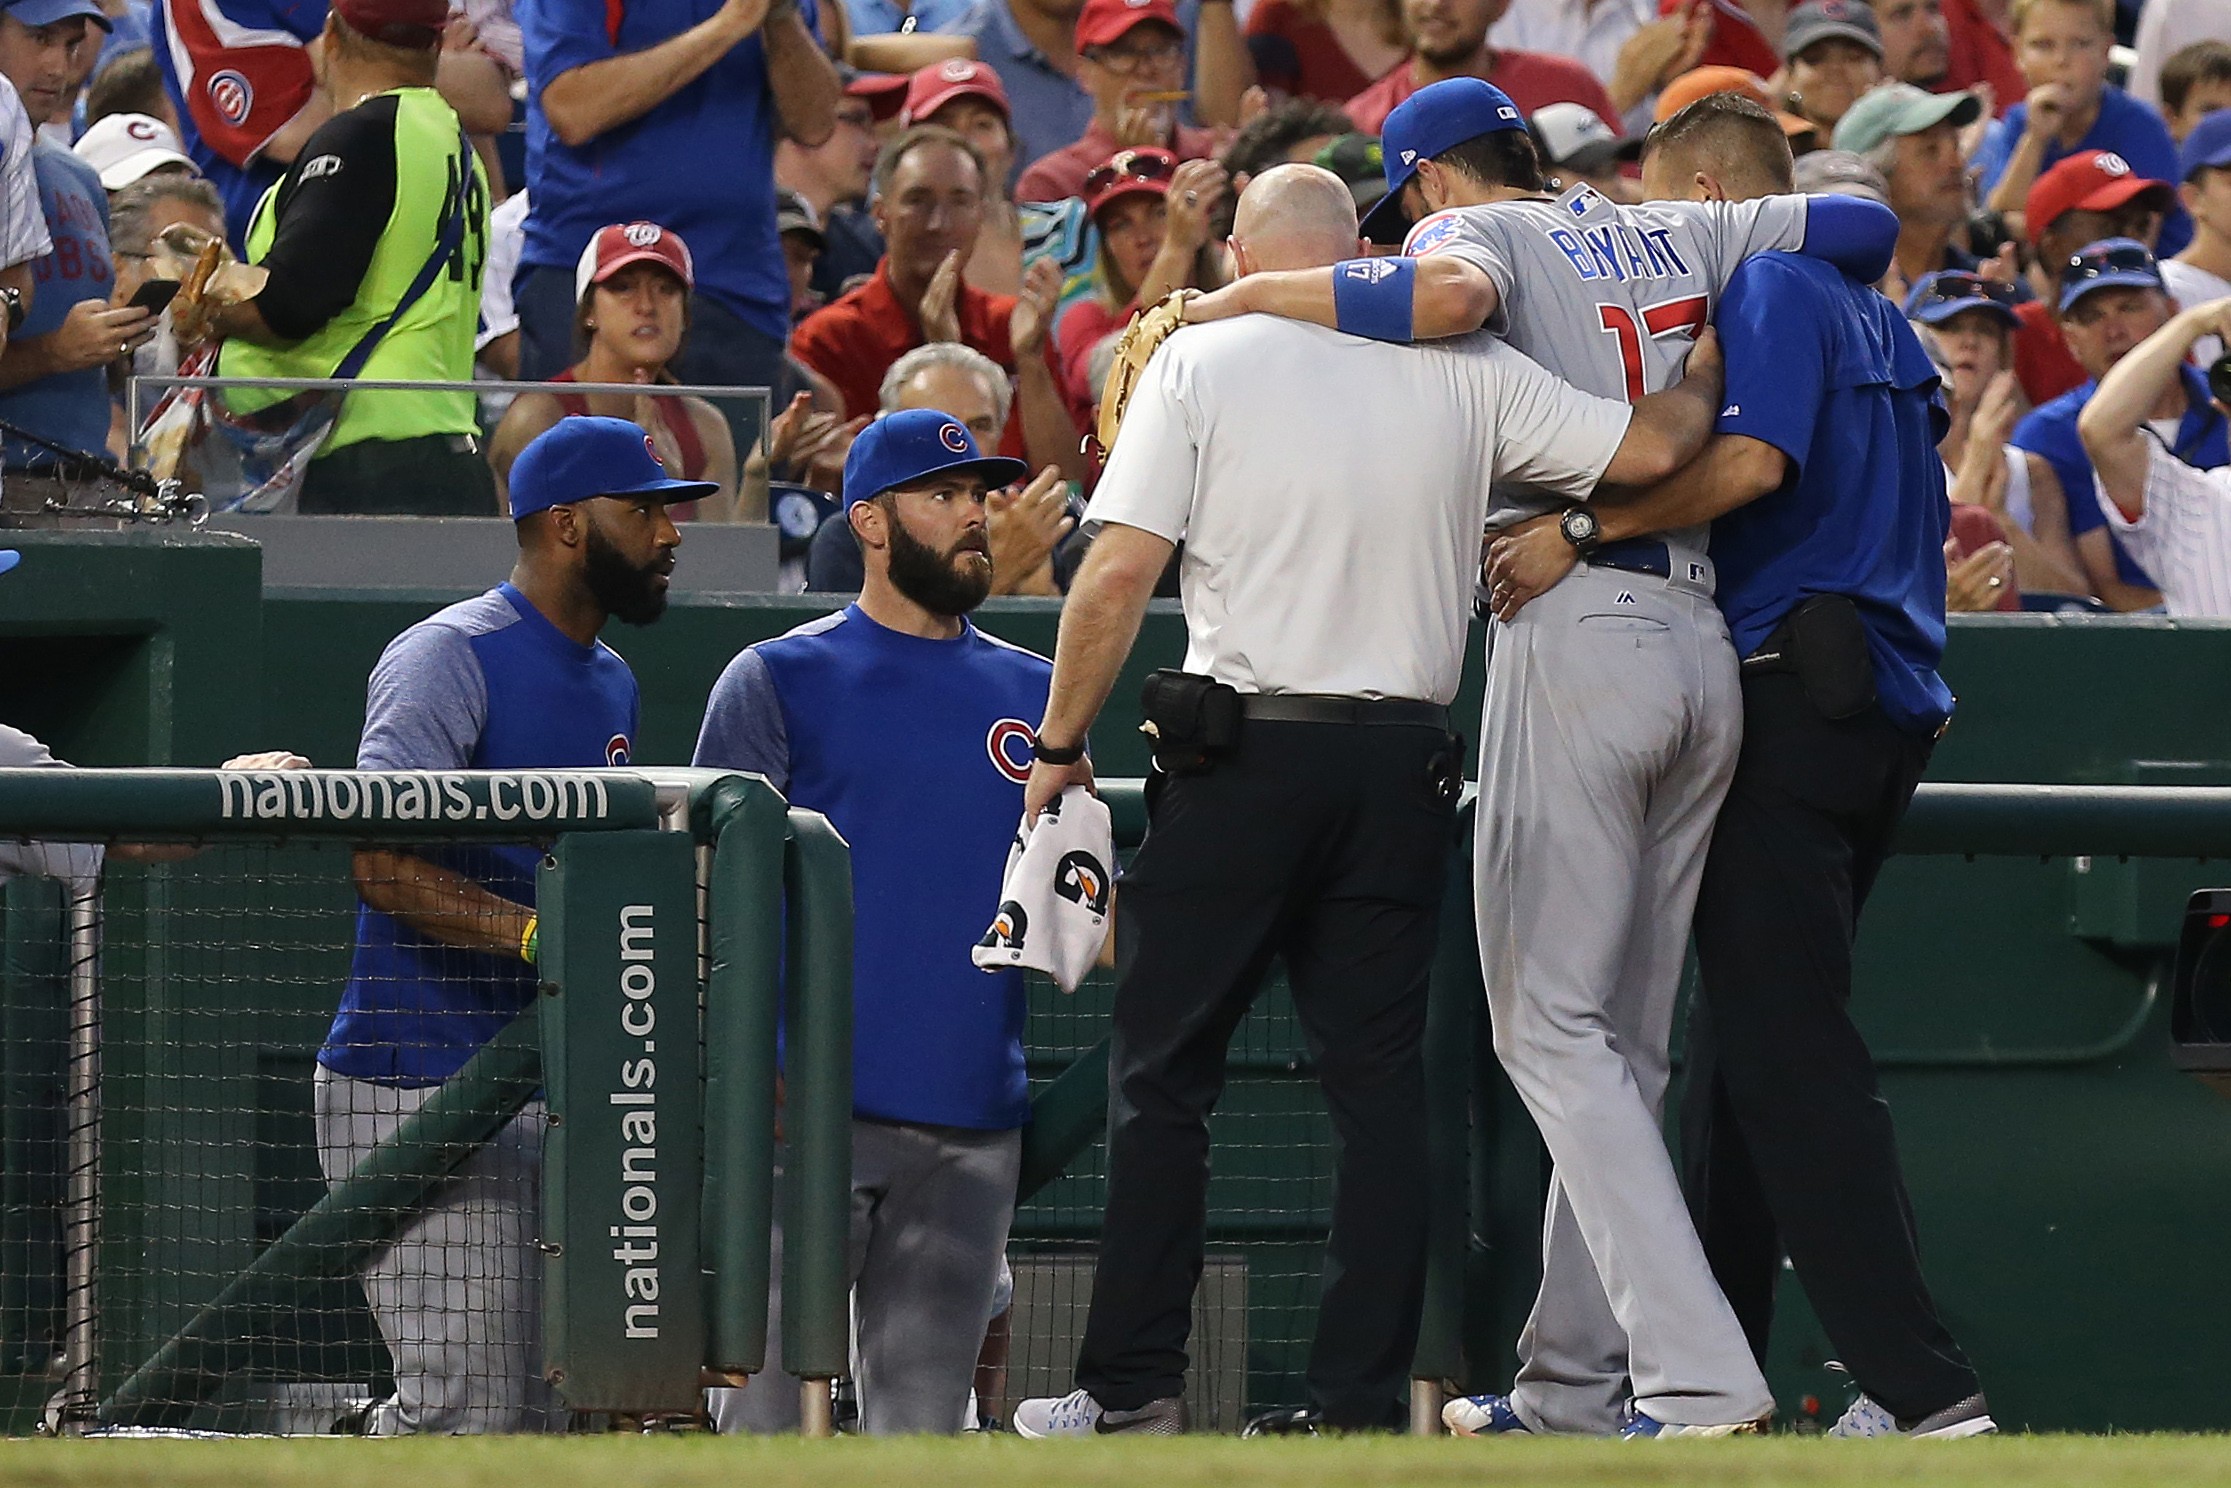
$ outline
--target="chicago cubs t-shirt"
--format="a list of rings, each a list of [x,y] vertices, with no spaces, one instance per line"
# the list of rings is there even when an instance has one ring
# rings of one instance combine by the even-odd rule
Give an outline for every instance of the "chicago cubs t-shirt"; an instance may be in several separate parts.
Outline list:
[[[41,140],[32,151],[41,207],[52,242],[49,253],[32,261],[34,291],[28,315],[13,339],[26,339],[58,331],[72,306],[84,300],[106,300],[112,292],[114,273],[109,244],[107,196],[92,168],[68,150]],[[110,413],[105,368],[96,367],[40,377],[0,395],[0,418],[70,448],[99,454],[106,450]],[[57,458],[52,453],[11,437],[5,445],[5,466],[19,470],[52,468]]]
[[[1028,1091],[1023,1052],[1024,988],[1019,971],[979,971],[970,953],[1001,900],[1001,877],[1020,817],[1034,729],[1048,701],[1051,662],[964,624],[960,637],[939,641],[898,633],[874,622],[856,604],[738,654],[709,698],[694,764],[763,774],[797,806],[822,812],[850,845],[855,911],[854,1106],[869,1118],[985,1130],[1016,1129],[1028,1119]]]
[[[640,714],[637,684],[625,662],[600,642],[585,647],[561,632],[509,583],[450,607],[407,629],[389,644],[372,673],[357,767],[364,770],[575,769],[628,764]],[[434,942],[391,915],[360,905],[351,977],[319,1061],[341,1075],[416,1087],[445,1080],[533,999],[534,973],[517,957]],[[498,898],[532,906],[538,850],[526,845],[418,846],[410,854],[464,875]]]
[[[199,170],[221,193],[233,247],[240,250],[256,201],[283,173],[284,163],[263,157],[264,146],[309,102],[316,88],[306,44],[323,30],[329,0],[160,0],[151,16],[154,55],[175,108],[181,142]]]

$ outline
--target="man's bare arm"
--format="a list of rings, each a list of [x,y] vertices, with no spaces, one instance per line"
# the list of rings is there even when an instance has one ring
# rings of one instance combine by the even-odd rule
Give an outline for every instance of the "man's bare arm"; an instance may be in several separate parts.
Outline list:
[[[1601,540],[1614,541],[1707,523],[1781,487],[1788,471],[1787,456],[1775,446],[1746,435],[1729,434],[1712,438],[1697,458],[1658,484],[1635,489],[1600,491],[1590,503],[1599,520]]]
[[[642,117],[700,76],[760,26],[769,8],[769,0],[728,0],[712,16],[657,45],[588,63],[559,74],[543,88],[541,100],[546,118],[562,142],[576,149],[612,129]]]
[[[352,871],[360,897],[369,907],[394,916],[424,936],[441,943],[517,957],[534,911],[492,894],[463,875],[407,854],[360,848],[352,857]]]
[[[1149,599],[1175,548],[1169,540],[1139,528],[1107,522],[1096,535],[1063,606],[1047,709],[1037,733],[1041,744],[1058,750],[1082,746],[1137,638]],[[1025,789],[1024,808],[1027,819],[1073,783],[1090,784],[1090,762],[1082,759],[1070,765],[1035,762]]]
[[[1635,401],[1626,434],[1603,476],[1604,481],[1620,487],[1645,487],[1667,479],[1694,460],[1713,433],[1724,385],[1724,371],[1716,332],[1708,326],[1701,330],[1686,363],[1681,382]]]

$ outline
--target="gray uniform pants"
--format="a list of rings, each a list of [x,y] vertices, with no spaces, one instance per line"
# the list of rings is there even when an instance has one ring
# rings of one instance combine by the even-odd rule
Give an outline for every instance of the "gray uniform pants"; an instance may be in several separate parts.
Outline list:
[[[376,1408],[368,1427],[374,1435],[523,1432],[554,1429],[565,1421],[542,1377],[541,1316],[542,1260],[537,1250],[544,1106],[536,1099],[435,1191],[424,1208],[360,1273],[367,1301],[392,1357],[396,1394]],[[320,1065],[315,1075],[314,1102],[320,1167],[329,1184],[335,1184],[439,1087],[395,1087],[341,1076]]]
[[[1707,587],[1583,565],[1509,624],[1490,622],[1475,863],[1477,926],[1496,1051],[1540,1129],[1555,1165],[1545,1221],[1542,1288],[1523,1336],[1514,1408],[1537,1431],[1601,1434],[1613,1431],[1626,1398],[1668,1424],[1727,1424],[1764,1416],[1773,1400],[1698,1242],[1661,1131],[1670,1035],[1682,961],[1712,826],[1739,751],[1742,718],[1735,656]]]
[[[854,1365],[862,1433],[873,1436],[958,1432],[964,1424],[975,1367],[1000,1278],[1019,1176],[1021,1133],[854,1120],[849,1265],[853,1285]],[[780,1371],[782,1232],[775,1231],[769,1311],[769,1367],[746,1388],[709,1390],[707,1404],[721,1432],[779,1433],[799,1430],[799,1380]]]

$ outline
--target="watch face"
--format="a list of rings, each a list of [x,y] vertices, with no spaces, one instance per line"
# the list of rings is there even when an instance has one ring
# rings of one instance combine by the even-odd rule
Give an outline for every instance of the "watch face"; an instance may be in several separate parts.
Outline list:
[[[1592,513],[1580,508],[1567,509],[1561,520],[1561,530],[1568,540],[1577,543],[1593,541],[1599,527]]]

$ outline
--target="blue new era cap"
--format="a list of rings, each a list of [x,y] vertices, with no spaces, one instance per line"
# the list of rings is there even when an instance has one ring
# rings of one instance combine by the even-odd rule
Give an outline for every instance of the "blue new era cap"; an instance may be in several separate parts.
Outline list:
[[[1411,95],[1388,115],[1381,130],[1387,193],[1360,224],[1363,234],[1377,242],[1397,233],[1408,217],[1401,204],[1402,191],[1415,175],[1419,161],[1432,158],[1468,140],[1503,130],[1525,131],[1525,120],[1509,96],[1497,87],[1477,78],[1457,78],[1434,83]]]
[[[941,474],[964,470],[980,475],[989,487],[1003,487],[1025,476],[1028,468],[1020,459],[982,455],[966,427],[952,416],[929,408],[897,411],[880,417],[857,435],[845,462],[844,501],[846,508],[896,488],[910,486]]]
[[[2199,171],[2210,168],[2231,169],[2231,108],[2214,110],[2203,117],[2187,136],[2180,152],[2179,181],[2190,183]]]
[[[548,508],[600,497],[657,494],[669,501],[690,501],[716,494],[716,483],[669,478],[648,433],[630,421],[609,416],[566,416],[529,443],[516,458],[508,477],[511,514],[515,521]]]
[[[2091,243],[2072,256],[2062,271],[2059,309],[2065,316],[2082,297],[2101,288],[2128,287],[2167,292],[2155,256],[2139,241],[2122,237]]]

